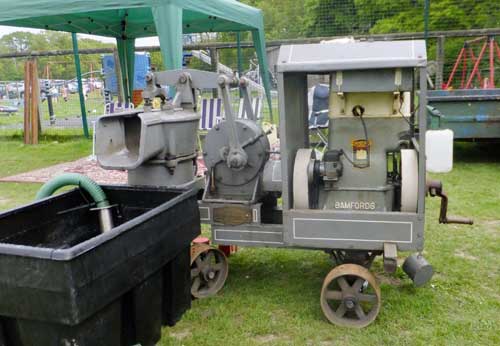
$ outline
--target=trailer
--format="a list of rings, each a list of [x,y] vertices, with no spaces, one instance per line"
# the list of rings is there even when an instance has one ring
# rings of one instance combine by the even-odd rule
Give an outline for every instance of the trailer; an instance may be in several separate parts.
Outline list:
[[[490,140],[500,138],[500,90],[495,85],[495,61],[500,59],[500,47],[496,41],[495,37],[481,37],[476,39],[465,41],[463,46],[458,55],[447,81],[436,90],[431,90],[427,92],[428,106],[428,126],[432,129],[449,129],[453,131],[456,140]],[[483,75],[481,69],[487,66],[488,73]],[[475,52],[474,46],[478,46]],[[487,61],[483,60],[488,57]]]
[[[428,126],[432,129],[449,129],[453,131],[455,139],[460,140],[488,140],[500,138],[500,89],[464,89],[460,90],[429,90],[427,95],[429,104],[428,109]]]

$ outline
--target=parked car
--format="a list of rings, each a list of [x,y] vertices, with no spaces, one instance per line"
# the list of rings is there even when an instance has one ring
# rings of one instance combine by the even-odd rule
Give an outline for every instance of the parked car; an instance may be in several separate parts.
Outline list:
[[[12,82],[14,83],[9,83],[7,86],[7,90],[9,98],[11,99],[20,98],[24,98],[24,83],[22,82]]]
[[[0,113],[5,113],[10,116],[11,115],[18,112],[18,108],[17,107],[2,105],[0,105]]]
[[[96,89],[102,89],[103,87],[103,82],[98,80],[94,80],[93,83],[93,88]]]
[[[74,94],[78,93],[78,84],[75,82],[70,82],[72,83],[68,83],[67,86],[68,91],[70,94]]]

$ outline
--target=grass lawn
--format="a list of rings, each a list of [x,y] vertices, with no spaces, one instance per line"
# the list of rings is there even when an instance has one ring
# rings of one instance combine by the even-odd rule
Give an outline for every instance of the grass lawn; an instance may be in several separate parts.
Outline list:
[[[319,304],[319,295],[323,279],[332,268],[327,255],[318,251],[259,249],[245,248],[230,258],[230,272],[226,286],[217,297],[194,301],[192,308],[178,325],[171,329],[165,329],[162,345],[318,345],[322,346],[335,345],[500,345],[500,153],[485,151],[486,146],[462,145],[457,148],[455,169],[452,173],[433,177],[442,179],[450,196],[450,213],[475,218],[475,226],[439,225],[437,221],[439,210],[438,200],[428,199],[425,256],[435,268],[436,274],[430,284],[416,290],[401,269],[394,275],[384,275],[381,261],[377,260],[373,268],[381,283],[383,305],[376,322],[363,330],[343,329],[329,324],[323,316]]]
[[[400,269],[395,275],[384,275],[381,261],[377,259],[373,268],[381,284],[383,305],[376,322],[363,330],[343,329],[329,324],[323,316],[319,304],[319,294],[323,279],[332,267],[327,255],[318,251],[286,250],[244,248],[230,258],[230,273],[226,286],[217,297],[194,301],[192,308],[174,328],[165,328],[161,345],[339,345],[500,345],[500,154],[483,145],[466,144],[457,146],[455,167],[453,173],[433,177],[442,179],[450,196],[450,213],[474,218],[475,226],[438,225],[437,219],[439,208],[438,199],[428,199],[425,256],[437,271],[431,283],[416,290]],[[37,147],[23,146],[18,138],[0,138],[0,151],[3,163],[0,167],[0,177],[88,155],[92,143],[87,140],[47,135]],[[35,184],[14,184],[0,183],[0,209],[5,209],[31,200],[39,186]]]
[[[62,97],[59,97],[53,104],[54,113],[58,119],[77,117],[81,115],[79,96],[78,94],[70,94],[68,97],[68,101],[64,101]],[[104,110],[104,99],[99,90],[91,92],[85,102],[88,115],[102,114]],[[0,127],[3,126],[15,124],[23,124],[23,119],[24,105],[21,99],[21,103],[18,107],[18,112],[10,116],[4,113],[0,114]],[[40,102],[41,118],[44,120],[50,120],[47,101]],[[0,104],[11,105],[18,101],[1,100]]]
[[[22,137],[20,133],[14,132],[0,136],[0,177],[5,177],[28,171],[50,166],[59,163],[72,161],[90,154],[93,142],[76,135],[72,132],[66,131],[66,135],[46,133],[41,138],[40,144],[36,146],[24,145],[22,141]],[[32,201],[41,184],[0,183],[0,210],[4,210],[30,201]]]

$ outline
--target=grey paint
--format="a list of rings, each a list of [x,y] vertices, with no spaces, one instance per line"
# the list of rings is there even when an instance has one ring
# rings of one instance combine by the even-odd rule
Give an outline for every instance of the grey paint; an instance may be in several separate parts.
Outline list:
[[[193,157],[196,151],[196,133],[200,116],[193,111],[151,111],[153,112],[140,113],[136,112],[110,115],[99,118],[96,127],[96,154],[99,164],[106,169],[112,169],[129,170],[129,183],[135,185],[172,186],[181,185],[194,180]]]
[[[168,168],[160,164],[144,164],[136,169],[128,171],[128,184],[135,186],[162,186],[173,187],[180,186],[189,182],[193,181],[195,171],[195,167],[192,160],[190,160],[179,163],[175,170],[175,174],[171,174]]]
[[[332,83],[331,84],[336,92],[373,92],[402,91],[410,91],[413,87],[413,71],[409,68],[399,69],[401,75],[400,78],[400,84],[396,86],[396,69],[392,68],[390,69],[358,70],[336,72],[332,73]],[[336,86],[337,74],[342,73],[341,79],[343,83],[339,86]]]
[[[268,47],[267,50],[267,55],[268,67],[269,71],[273,72],[273,74],[276,70],[277,60],[278,62],[280,48],[278,47]]]
[[[263,190],[267,192],[282,192],[282,186],[283,182],[281,169],[282,169],[280,160],[269,160],[266,164],[264,168],[263,177]]]
[[[214,202],[209,202],[199,201],[200,218],[202,222],[219,226],[223,225],[216,223],[213,219],[214,209],[226,207],[228,206],[227,201],[219,202],[220,203]],[[252,224],[261,224],[261,212],[262,204],[257,202],[256,204],[248,205],[248,208],[252,210]]]
[[[341,160],[343,164],[343,173],[338,182],[334,184],[334,191],[328,191],[320,190],[319,208],[336,209],[336,202],[351,202],[358,201],[368,203],[375,203],[375,210],[382,211],[393,211],[394,190],[393,186],[387,185],[387,163],[386,154],[388,150],[397,150],[401,132],[409,132],[409,125],[401,116],[387,118],[371,117],[364,118],[370,143],[370,166],[366,168],[356,168],[346,159],[346,155],[352,160],[354,156],[352,145],[352,139],[364,139],[364,133],[361,120],[357,117],[337,117],[330,120],[329,127],[329,149],[342,149],[345,153]]]
[[[304,74],[286,74],[280,73],[278,77],[279,108],[280,118],[280,147],[282,167],[283,191],[282,197],[284,210],[290,209],[293,204],[292,198],[293,194],[292,185],[293,170],[295,155],[298,149],[309,147],[308,124],[307,76]]]
[[[418,119],[419,133],[418,137],[419,149],[419,176],[418,199],[417,213],[424,216],[425,210],[426,182],[426,159],[425,154],[426,150],[425,145],[425,139],[427,128],[427,77],[426,79],[427,73],[425,66],[418,69],[420,82],[419,85],[419,100]]]
[[[261,246],[280,247],[285,245],[283,242],[283,229],[282,225],[255,225],[233,226],[222,226],[212,225],[212,238],[215,244],[220,244],[246,246]]]
[[[154,75],[158,84],[163,85],[177,85],[180,74],[189,74],[191,78],[190,82],[192,87],[198,89],[212,89],[217,87],[217,82],[219,75],[218,73],[191,69],[181,69],[179,70],[175,70],[155,72]]]
[[[278,62],[278,72],[300,72],[315,73],[328,72],[340,70],[355,70],[389,68],[408,67],[425,67],[427,62],[425,41],[421,40],[414,41],[366,42],[332,43],[295,45],[282,46]]]
[[[250,246],[283,246],[296,248],[382,250],[385,242],[394,243],[399,251],[422,251],[424,239],[425,179],[425,121],[426,87],[425,68],[426,64],[425,45],[423,41],[407,41],[405,42],[364,42],[344,45],[332,44],[288,46],[282,48],[280,54],[278,80],[280,122],[282,195],[283,225],[266,225],[255,223],[237,226],[212,225],[213,238],[216,243]],[[421,93],[418,117],[421,135],[419,139],[419,197],[417,213],[357,211],[317,210],[292,210],[292,181],[295,156],[298,149],[309,147],[307,95],[307,75],[311,74],[350,70],[407,68],[417,67],[421,78],[417,81],[404,75],[401,87],[405,90],[409,87],[408,83],[421,84]],[[374,181],[365,186],[347,186],[341,191],[354,191],[359,187],[366,191],[381,194],[386,200],[385,204],[391,204],[386,194],[392,191],[383,181],[384,176],[375,174]],[[382,131],[376,135],[384,141],[380,153],[391,147],[392,143],[397,147],[397,137],[385,138],[387,134]],[[403,119],[399,125],[392,119],[394,123],[382,125],[390,127],[390,133],[407,129]],[[395,85],[391,84],[391,73],[386,73],[386,80],[380,88],[391,90]],[[350,89],[365,88],[362,82],[352,80],[345,85]],[[203,214],[207,219],[211,218],[211,206],[200,204]],[[374,74],[369,71],[371,88],[378,88],[374,82]],[[357,78],[363,74],[349,72],[345,75]],[[385,159],[379,155],[376,159],[385,165]],[[385,168],[380,170],[385,173]]]
[[[254,202],[256,185],[260,184],[261,176],[261,172],[269,157],[270,145],[267,137],[261,127],[254,121],[243,119],[236,119],[235,124],[236,136],[239,142],[242,146],[247,157],[247,163],[243,168],[238,170],[228,167],[226,160],[227,154],[231,149],[231,127],[228,121],[222,122],[209,131],[205,139],[203,147],[203,152],[205,161],[208,171],[213,174],[216,184],[216,188],[213,192],[208,186],[205,192],[204,200],[224,199],[228,200],[244,200],[250,202]]]
[[[382,250],[384,242],[395,243],[400,251],[421,250],[423,245],[424,218],[416,214],[395,212],[365,212],[321,210],[292,210],[285,213],[285,243],[290,246],[299,247],[345,249],[374,250]]]
[[[332,44],[295,46],[298,50],[282,47],[279,63],[280,126],[283,187],[283,216],[285,245],[292,247],[360,249],[367,250],[382,250],[384,241],[399,241],[397,245],[399,250],[421,250],[423,246],[425,195],[425,127],[426,82],[425,77],[426,63],[425,46],[423,41],[411,42],[357,43],[358,47],[353,50],[346,49],[348,46]],[[318,210],[291,210],[293,165],[296,149],[308,147],[308,143],[304,138],[308,132],[308,127],[301,121],[308,112],[301,109],[300,102],[305,94],[303,85],[298,85],[306,80],[307,73],[326,73],[337,70],[395,68],[400,67],[417,67],[421,79],[414,81],[414,77],[407,79],[420,85],[423,95],[420,99],[418,121],[420,125],[419,152],[419,178],[418,213]],[[295,239],[293,235],[294,218],[311,219],[311,224],[303,223],[303,232],[324,233],[325,239],[344,234],[344,240],[302,239]],[[402,232],[408,229],[406,225],[411,224],[413,235],[411,242],[402,242],[403,238],[393,239],[395,230],[384,226],[389,222],[400,222]],[[383,143],[380,154],[386,149],[390,149],[392,144],[397,148],[397,137],[390,138],[383,132],[376,135]],[[385,132],[396,132],[409,129],[402,118],[389,120],[395,127]],[[384,187],[385,178],[381,175],[374,178],[379,184],[367,183],[369,188]],[[376,157],[377,163],[382,160],[384,167],[386,160],[380,155]],[[317,218],[327,220],[318,228]],[[358,179],[358,187],[367,181]],[[349,234],[358,240],[346,240]],[[362,85],[357,82],[350,84],[353,87]],[[380,170],[385,174],[385,168]],[[352,220],[350,222],[337,220]],[[337,139],[330,139],[333,143]],[[289,61],[294,62],[287,66]]]
[[[96,128],[96,155],[101,166],[108,169],[135,169],[144,163],[154,158],[177,157],[194,154],[196,146],[196,131],[200,116],[193,112],[177,112],[171,115],[165,111],[154,111],[149,113],[108,115],[99,118]]]
[[[333,219],[329,219],[293,218],[293,240],[323,240],[327,242],[358,241],[364,242],[369,241],[400,243],[411,243],[413,234],[413,223],[406,221],[376,221]]]
[[[345,187],[369,187],[382,186],[386,185],[387,176],[386,151],[397,149],[400,138],[399,133],[409,131],[409,125],[401,116],[390,118],[376,118],[364,117],[365,122],[369,139],[371,143],[370,152],[370,167],[366,168],[358,168],[354,167],[342,156],[342,160],[344,167],[343,175],[340,179],[336,186],[340,188]],[[364,139],[364,133],[361,120],[357,117],[342,117],[330,119],[329,144],[330,149],[343,149],[346,154],[352,159],[354,154],[352,147],[352,140]]]

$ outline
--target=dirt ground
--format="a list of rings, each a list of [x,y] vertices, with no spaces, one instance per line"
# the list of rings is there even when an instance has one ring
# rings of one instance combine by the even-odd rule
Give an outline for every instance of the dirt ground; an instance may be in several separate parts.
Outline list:
[[[85,175],[100,184],[106,185],[121,184],[127,184],[127,171],[110,170],[106,170],[100,167],[96,161],[90,157],[86,157],[76,161],[64,163],[44,168],[7,177],[1,178],[1,182],[41,183],[44,183],[56,176],[66,173],[77,173]],[[198,173],[202,175],[206,169],[203,163],[203,159],[198,160]]]

